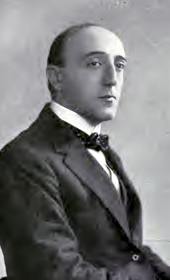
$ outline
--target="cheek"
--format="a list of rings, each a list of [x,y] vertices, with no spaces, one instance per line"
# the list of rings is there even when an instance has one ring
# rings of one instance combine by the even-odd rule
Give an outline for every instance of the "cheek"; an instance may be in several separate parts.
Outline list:
[[[100,77],[99,76],[99,72],[98,74],[96,70],[96,72],[94,71],[83,71],[79,73],[78,72],[77,79],[80,85],[82,84],[84,86],[88,87],[93,86],[97,86],[97,84],[99,84]]]
[[[80,77],[75,75],[73,78],[71,77],[68,78],[63,88],[63,92],[70,101],[80,106],[86,105],[89,101],[90,91],[89,93],[88,83],[87,83],[82,79],[80,79]]]
[[[79,69],[75,68],[67,71],[65,77],[63,87],[63,92],[66,92],[67,95],[70,95],[70,99],[74,100],[83,104],[84,103],[86,104],[90,102],[93,103],[95,98],[96,101],[96,96],[98,96],[101,90],[101,79],[102,73],[99,73],[99,71],[90,71],[86,69],[79,68]],[[90,104],[87,105],[90,106]]]
[[[90,75],[89,72],[87,76],[87,73],[81,73],[81,75],[79,74],[76,76],[75,77],[74,81],[72,81],[73,86],[76,91],[77,91],[80,96],[81,94],[81,98],[86,99],[90,97],[92,98],[93,97],[97,96],[97,95],[99,88],[100,84],[97,78],[93,75]]]
[[[121,75],[118,76],[118,84],[120,89],[122,89],[124,79],[123,72],[119,74]]]
[[[118,76],[117,85],[117,91],[118,99],[121,94],[122,89],[123,85],[123,78],[122,74],[119,78]]]

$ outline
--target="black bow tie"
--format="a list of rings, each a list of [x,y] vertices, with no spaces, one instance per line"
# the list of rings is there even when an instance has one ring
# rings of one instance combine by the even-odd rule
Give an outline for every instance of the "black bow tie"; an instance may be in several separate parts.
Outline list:
[[[106,152],[108,149],[109,142],[109,138],[108,135],[95,133],[92,133],[90,136],[85,133],[82,131],[76,128],[73,128],[73,130],[77,137],[81,139],[82,143],[84,144],[87,149],[93,149],[97,151],[101,151]]]

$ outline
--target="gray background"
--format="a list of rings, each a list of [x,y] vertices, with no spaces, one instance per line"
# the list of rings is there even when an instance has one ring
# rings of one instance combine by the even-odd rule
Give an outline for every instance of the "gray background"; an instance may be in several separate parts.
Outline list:
[[[126,168],[140,195],[143,205],[144,227],[144,242],[150,244],[170,265],[170,192],[169,188],[170,184],[170,95],[170,31],[169,27],[170,19],[170,0],[164,0],[61,0],[0,0],[0,137],[0,148],[35,119],[45,102],[49,100],[49,94],[47,89],[45,72],[46,60],[50,45],[54,37],[68,25],[87,21],[99,23],[113,30],[123,39],[128,57],[128,65],[126,69],[123,95],[116,120],[105,124],[103,129],[110,132],[112,144],[122,157]]]

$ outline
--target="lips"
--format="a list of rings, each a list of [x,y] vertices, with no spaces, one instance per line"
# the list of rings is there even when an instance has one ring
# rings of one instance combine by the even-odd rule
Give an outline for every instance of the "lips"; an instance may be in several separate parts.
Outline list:
[[[109,99],[110,100],[115,99],[116,101],[116,97],[113,95],[106,95],[98,97],[101,99]]]

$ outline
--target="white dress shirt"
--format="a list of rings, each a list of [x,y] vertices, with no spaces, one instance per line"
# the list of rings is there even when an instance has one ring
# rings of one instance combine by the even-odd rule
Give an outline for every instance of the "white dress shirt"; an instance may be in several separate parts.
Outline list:
[[[93,126],[88,123],[83,117],[79,115],[75,112],[65,107],[64,107],[57,103],[53,101],[51,103],[51,108],[54,113],[62,120],[79,129],[83,131],[87,134],[90,135],[90,134],[95,132],[100,133],[101,129],[101,125]],[[96,151],[92,149],[87,149],[89,153],[93,156],[109,176],[118,192],[119,192],[119,188],[120,188],[118,179],[114,172],[108,166],[104,155],[102,151]]]
[[[4,257],[0,246],[0,279],[7,276],[5,264]]]

